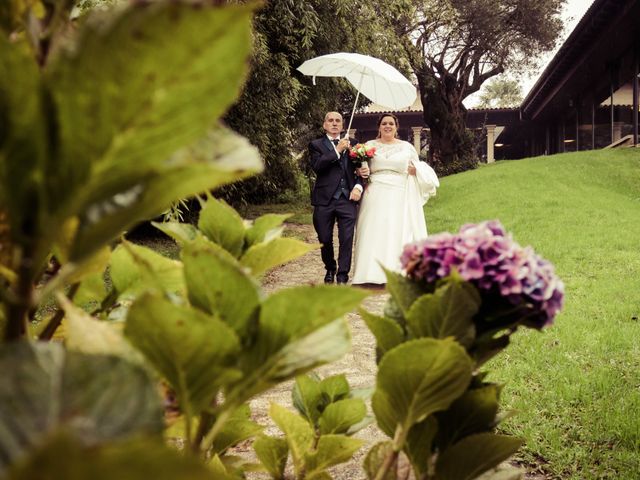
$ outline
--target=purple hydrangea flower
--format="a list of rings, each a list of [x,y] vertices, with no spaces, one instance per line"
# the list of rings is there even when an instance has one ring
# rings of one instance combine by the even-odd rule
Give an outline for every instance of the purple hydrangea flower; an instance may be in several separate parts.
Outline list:
[[[523,248],[508,235],[499,221],[493,220],[475,224],[465,224],[456,235],[441,233],[421,241],[406,245],[401,256],[401,264],[408,277],[430,283],[447,276],[454,270],[465,280],[473,284],[480,290],[506,298],[513,306],[527,306],[529,323],[534,327],[541,328],[550,324],[562,307],[564,294],[564,284],[556,275],[552,264],[535,253],[531,247]]]

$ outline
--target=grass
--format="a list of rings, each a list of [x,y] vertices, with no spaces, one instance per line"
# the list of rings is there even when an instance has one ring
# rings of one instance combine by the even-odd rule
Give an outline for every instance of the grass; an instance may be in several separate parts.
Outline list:
[[[295,203],[286,203],[255,205],[246,205],[238,209],[241,216],[248,219],[254,219],[259,216],[269,213],[287,213],[293,215],[287,219],[287,222],[297,224],[312,224],[312,208],[310,204],[311,203],[297,202]]]
[[[463,223],[498,218],[522,245],[532,245],[537,252],[554,263],[566,286],[565,307],[553,327],[543,332],[519,332],[504,354],[489,365],[492,380],[507,383],[503,392],[504,405],[519,412],[504,426],[508,431],[527,439],[522,461],[545,465],[546,472],[563,479],[638,479],[640,472],[640,150],[584,152],[503,162],[442,179],[438,195],[425,208],[429,232],[456,231]]]

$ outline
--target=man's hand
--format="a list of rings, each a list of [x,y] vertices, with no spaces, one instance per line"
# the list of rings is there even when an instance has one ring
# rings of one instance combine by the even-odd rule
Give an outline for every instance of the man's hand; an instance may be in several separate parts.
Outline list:
[[[416,175],[416,168],[413,163],[409,163],[408,168],[408,174],[411,175]]]
[[[369,167],[365,164],[360,167],[356,168],[356,172],[358,176],[365,179],[369,177],[370,173]]]
[[[342,138],[339,142],[336,147],[337,150],[340,154],[350,147],[350,142],[348,138]]]
[[[359,188],[354,187],[350,193],[349,200],[355,201],[359,201],[360,199],[362,194],[362,190]]]

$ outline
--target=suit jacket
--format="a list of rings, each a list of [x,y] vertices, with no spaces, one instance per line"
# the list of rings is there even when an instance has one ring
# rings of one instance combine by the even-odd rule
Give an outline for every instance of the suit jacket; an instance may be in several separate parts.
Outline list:
[[[349,159],[347,150],[343,151],[340,158],[336,155],[336,151],[332,143],[325,134],[323,137],[313,140],[309,144],[309,159],[311,167],[316,174],[316,181],[311,193],[311,204],[315,206],[318,205],[328,205],[339,185],[341,177],[344,175],[347,182],[347,187],[350,192],[356,184],[362,185],[362,179],[355,174],[355,168]],[[354,139],[350,139],[350,144],[354,146],[357,142]]]

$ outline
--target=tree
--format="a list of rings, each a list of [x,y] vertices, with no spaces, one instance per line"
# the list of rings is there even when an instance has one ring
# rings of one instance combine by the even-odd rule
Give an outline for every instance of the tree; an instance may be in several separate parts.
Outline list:
[[[251,61],[252,70],[241,97],[226,115],[225,120],[232,129],[245,136],[261,151],[265,161],[265,170],[262,175],[228,187],[223,192],[226,199],[236,204],[242,201],[257,201],[272,200],[285,190],[296,188],[296,172],[300,171],[295,159],[297,153],[305,150],[309,139],[319,134],[323,115],[328,110],[349,111],[356,93],[347,82],[333,79],[319,79],[316,85],[296,71],[296,67],[309,58],[339,51],[354,51],[390,60],[398,57],[400,50],[398,43],[389,40],[392,36],[381,23],[375,4],[356,0],[314,0],[307,2],[296,2],[292,0],[271,0],[257,14],[254,21],[254,53]]]
[[[517,80],[494,78],[484,86],[480,95],[480,101],[477,107],[484,108],[506,108],[519,106],[523,99],[521,87]]]
[[[562,28],[559,13],[564,0],[397,0],[387,11],[386,19],[395,29],[417,80],[424,109],[424,119],[431,131],[430,161],[442,175],[474,168],[476,164],[471,137],[465,129],[466,110],[462,103],[465,98],[479,90],[485,81],[508,70],[527,68],[539,54],[552,48]]]

